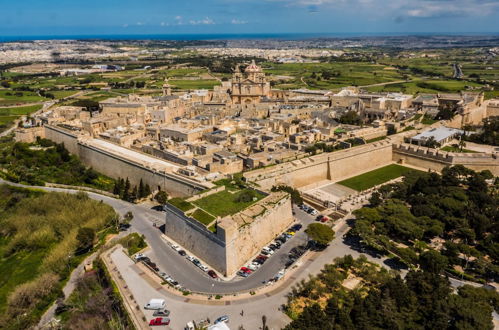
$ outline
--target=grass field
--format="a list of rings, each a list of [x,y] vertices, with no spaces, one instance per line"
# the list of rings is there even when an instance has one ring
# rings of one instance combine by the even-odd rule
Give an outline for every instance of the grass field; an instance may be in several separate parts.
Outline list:
[[[26,91],[18,92],[7,90],[0,90],[0,106],[5,106],[21,104],[25,103],[38,102],[48,100],[42,97],[41,97],[35,92],[28,92]],[[17,95],[16,93],[21,93]]]
[[[22,115],[27,115],[36,111],[42,108],[42,105],[34,105],[32,106],[20,107],[0,108],[0,132],[5,130],[12,126],[12,123]]]
[[[236,202],[237,197],[249,189],[244,189],[234,193],[232,193],[226,190],[207,196],[194,202],[193,203],[203,209],[215,216],[221,216],[221,217],[236,213],[240,211],[253,204],[255,201],[245,202]],[[256,196],[258,200],[262,199],[264,195],[257,193]]]
[[[179,209],[185,212],[195,207],[190,203],[181,198],[173,198],[168,201],[168,202]]]
[[[206,226],[208,226],[215,218],[209,214],[204,211],[200,209],[196,209],[192,214],[191,217],[195,218],[197,220],[202,223]]]
[[[394,70],[388,66],[363,62],[343,62],[321,63],[302,63],[280,64],[267,62],[263,64],[264,72],[276,76],[290,76],[294,78],[289,80],[282,81],[278,81],[276,87],[286,89],[293,88],[306,87],[312,89],[336,89],[347,86],[361,86],[387,82],[403,80],[403,76],[396,70]],[[331,77],[323,77],[326,71],[330,73]]]
[[[338,182],[338,183],[342,185],[353,189],[359,191],[365,190],[375,186],[386,182],[404,175],[406,172],[417,171],[400,165],[393,164],[386,166],[360,175]]]
[[[171,85],[180,89],[213,89],[214,86],[220,85],[220,82],[217,80],[205,80],[199,79],[201,80],[170,80],[169,82]]]

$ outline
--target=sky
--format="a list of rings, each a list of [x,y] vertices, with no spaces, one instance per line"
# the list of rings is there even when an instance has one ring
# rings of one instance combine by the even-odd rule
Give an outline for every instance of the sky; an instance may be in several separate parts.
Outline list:
[[[2,14],[0,21],[0,36],[63,35],[196,34],[254,34],[277,33],[333,33],[337,34],[358,33],[380,34],[423,33],[462,33],[499,32],[499,0],[178,0],[16,0],[0,0],[0,10]]]

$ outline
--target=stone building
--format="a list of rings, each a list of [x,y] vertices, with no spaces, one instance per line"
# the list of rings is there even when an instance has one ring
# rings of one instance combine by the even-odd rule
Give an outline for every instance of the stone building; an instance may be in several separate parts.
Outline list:
[[[245,69],[243,74],[237,66],[230,85],[230,90],[231,100],[233,104],[244,104],[246,105],[260,103],[262,99],[270,96],[271,89],[270,88],[270,83],[266,80],[265,75],[262,71],[261,67],[256,65],[254,61]]]

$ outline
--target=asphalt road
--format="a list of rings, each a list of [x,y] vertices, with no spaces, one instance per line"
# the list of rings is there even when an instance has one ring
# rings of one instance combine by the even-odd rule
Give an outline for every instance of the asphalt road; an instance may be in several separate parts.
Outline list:
[[[314,217],[296,208],[296,213],[295,218],[296,222],[302,224],[303,228],[299,231],[268,259],[261,267],[246,278],[237,277],[230,281],[224,281],[212,279],[205,273],[184,257],[180,256],[177,252],[167,245],[165,241],[161,238],[161,234],[160,230],[151,226],[150,223],[145,222],[139,217],[135,217],[132,223],[133,229],[145,235],[147,241],[152,250],[148,255],[152,261],[156,263],[160,270],[165,272],[176,280],[184,287],[191,291],[207,293],[233,293],[241,291],[247,291],[261,286],[267,281],[275,276],[285,265],[289,251],[294,247],[305,244],[308,240],[304,230],[308,224],[314,222]]]
[[[151,260],[157,264],[160,269],[171,276],[187,289],[191,291],[223,294],[250,290],[260,287],[266,281],[273,277],[279,270],[283,268],[286,261],[284,257],[293,247],[302,244],[306,241],[304,230],[307,224],[314,221],[313,217],[298,209],[295,210],[295,217],[298,222],[302,223],[304,227],[275,254],[258,270],[245,279],[240,279],[224,282],[212,279],[175,251],[169,247],[161,237],[161,231],[152,223],[163,224],[165,220],[165,213],[153,210],[146,206],[129,203],[124,201],[90,192],[86,193],[95,200],[101,200],[111,206],[122,216],[130,210],[134,215],[131,230],[143,234],[151,250]],[[314,263],[314,269],[319,272],[324,264],[333,262],[334,258],[351,254],[354,258],[362,254],[366,256],[368,260],[379,264],[387,268],[394,268],[393,264],[389,263],[387,257],[368,254],[366,250],[357,249],[356,246],[343,237],[349,228],[346,223],[336,231],[335,238],[326,250],[321,253]],[[72,193],[78,190],[37,186],[32,188],[54,191]],[[473,283],[451,279],[451,285],[457,287],[466,284],[477,285]],[[5,183],[23,188],[28,186],[13,183],[0,179],[0,183]],[[406,272],[402,268],[402,276]],[[307,272],[313,271],[309,268]]]

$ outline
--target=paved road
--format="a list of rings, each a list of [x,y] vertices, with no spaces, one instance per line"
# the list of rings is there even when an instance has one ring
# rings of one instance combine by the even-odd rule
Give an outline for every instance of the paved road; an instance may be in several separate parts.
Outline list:
[[[197,267],[168,246],[160,236],[161,232],[157,229],[138,219],[132,223],[133,229],[145,235],[149,245],[152,249],[149,255],[153,262],[155,262],[162,271],[164,271],[178,281],[183,286],[194,292],[219,293],[231,293],[250,290],[262,286],[264,282],[275,276],[279,270],[283,268],[287,260],[287,255],[292,248],[306,243],[307,239],[304,229],[308,224],[313,222],[314,218],[306,213],[296,208],[295,220],[304,226],[294,237],[289,240],[255,272],[245,279],[238,277],[230,281],[225,281],[215,280],[211,278]]]
[[[174,278],[183,286],[190,291],[227,294],[232,292],[247,291],[259,287],[266,281],[275,275],[283,266],[285,262],[283,256],[287,254],[292,247],[302,244],[305,240],[304,228],[290,240],[256,272],[245,279],[222,282],[212,279],[195,267],[183,257],[169,247],[161,237],[161,232],[153,226],[153,222],[160,224],[164,223],[165,216],[163,212],[156,211],[142,205],[138,205],[90,192],[86,193],[95,200],[101,200],[111,206],[122,216],[130,210],[135,216],[131,223],[133,231],[143,234],[152,250],[153,260],[161,270],[167,273]],[[354,244],[345,240],[343,236],[350,228],[346,223],[336,229],[336,236],[327,249],[319,254],[313,263],[307,266],[306,272],[319,272],[325,264],[333,262],[334,258],[349,254],[355,257],[364,254],[371,261],[382,265],[387,268],[392,268],[393,264],[389,263],[386,257],[366,254],[363,250],[356,248]],[[311,216],[296,208],[296,219],[305,226],[314,220]],[[74,193],[78,190],[49,187],[33,187],[49,191],[53,191]],[[0,183],[5,183],[16,186],[27,187],[23,185],[11,183],[0,179]],[[466,282],[452,280],[453,286],[459,286]]]

